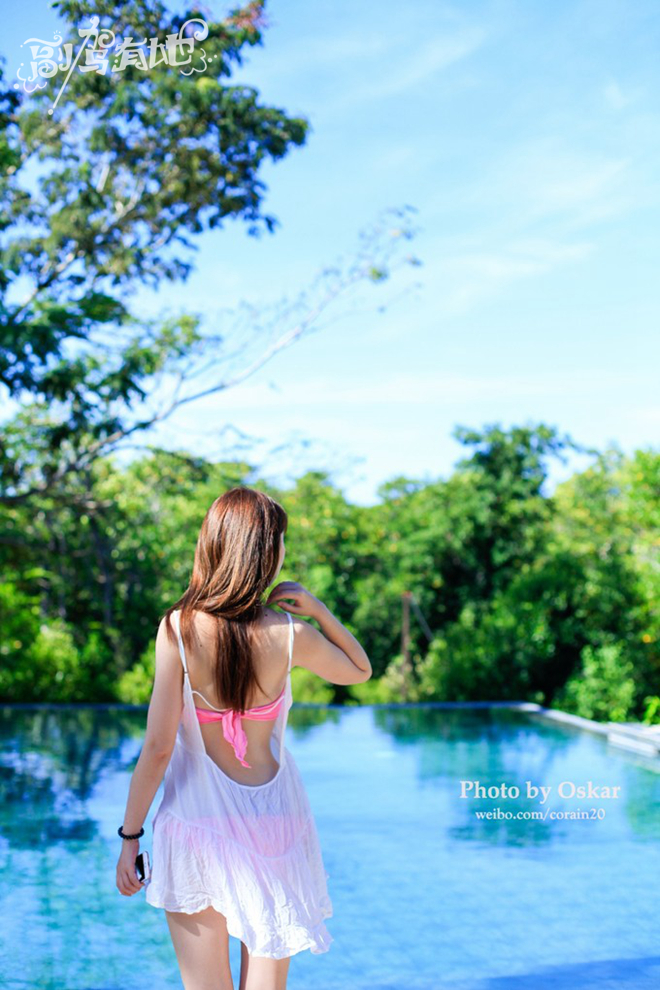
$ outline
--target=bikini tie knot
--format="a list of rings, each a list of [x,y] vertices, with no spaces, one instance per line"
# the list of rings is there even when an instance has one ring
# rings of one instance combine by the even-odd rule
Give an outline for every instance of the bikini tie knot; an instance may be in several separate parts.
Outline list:
[[[251,768],[251,765],[244,759],[247,749],[248,740],[242,725],[242,717],[240,712],[230,709],[221,716],[224,737],[228,740],[233,747],[237,757],[243,766]]]

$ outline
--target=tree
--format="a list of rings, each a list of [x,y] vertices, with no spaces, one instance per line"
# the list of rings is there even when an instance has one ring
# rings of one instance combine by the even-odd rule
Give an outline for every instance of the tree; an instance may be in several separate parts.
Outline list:
[[[192,269],[193,236],[233,218],[247,223],[249,235],[276,230],[277,220],[262,209],[266,186],[258,176],[263,162],[279,160],[307,139],[308,121],[261,102],[255,88],[226,82],[246,46],[261,45],[265,20],[263,0],[253,0],[221,21],[208,23],[205,72],[185,76],[172,65],[158,65],[148,72],[131,65],[118,73],[74,72],[58,99],[59,75],[24,103],[0,80],[2,215],[0,247],[0,383],[11,397],[31,404],[7,427],[0,443],[0,497],[7,506],[64,489],[68,473],[83,474],[95,459],[170,414],[182,404],[241,380],[306,331],[335,297],[362,279],[381,280],[396,242],[391,215],[367,235],[353,264],[326,270],[306,298],[279,314],[288,327],[238,374],[218,373],[212,388],[183,393],[202,365],[207,373],[227,358],[225,333],[203,333],[199,314],[140,322],[131,315],[126,300],[137,284],[156,287],[162,279],[185,281]],[[175,15],[155,0],[60,0],[56,5],[70,27],[66,43],[81,44],[76,32],[83,19],[99,14],[100,27],[122,37],[160,38],[179,31],[198,11]],[[167,372],[176,377],[175,395],[156,411],[146,409],[143,402]],[[21,183],[29,163],[38,165],[36,188],[30,191]],[[19,279],[31,286],[21,303],[10,301],[11,290]],[[409,210],[399,211],[398,234],[409,234]],[[374,238],[385,245],[374,250]]]

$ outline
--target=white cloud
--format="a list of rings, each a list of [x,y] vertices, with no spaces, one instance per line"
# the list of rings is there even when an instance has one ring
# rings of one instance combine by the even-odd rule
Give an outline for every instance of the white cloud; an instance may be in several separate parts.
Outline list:
[[[345,95],[346,101],[352,103],[375,99],[383,99],[398,95],[422,83],[428,84],[436,74],[473,53],[483,44],[486,34],[481,28],[471,28],[452,38],[435,38],[417,50],[409,51],[407,59],[398,59],[393,70]]]
[[[496,249],[486,246],[482,249],[467,249],[459,242],[437,254],[430,269],[429,276],[440,290],[440,300],[438,311],[446,315],[455,315],[463,313],[484,300],[494,295],[501,289],[514,282],[550,272],[559,267],[581,262],[593,250],[593,245],[587,242],[565,243],[538,238],[516,238]]]
[[[469,206],[498,203],[501,211],[518,226],[547,219],[559,219],[573,226],[624,211],[634,199],[634,190],[626,186],[632,160],[628,157],[609,157],[595,153],[587,153],[567,148],[559,137],[545,136],[519,145],[501,157],[491,169],[483,173],[482,181],[464,190],[461,200]]]
[[[588,160],[575,155],[544,162],[534,179],[522,193],[527,193],[528,211],[537,215],[582,210],[593,217],[595,205],[603,216],[618,211],[619,202],[611,196],[616,193],[625,172],[630,163],[631,159],[597,160]]]
[[[492,166],[457,183],[450,201],[445,190],[439,191],[425,210],[435,218],[449,212],[454,224],[474,233],[434,239],[431,264],[426,267],[441,290],[440,309],[448,315],[464,312],[510,283],[550,272],[555,269],[580,263],[597,248],[598,241],[589,228],[594,222],[625,217],[649,192],[636,174],[631,158],[607,156],[568,149],[561,138],[546,136],[523,143],[501,155]],[[552,237],[537,234],[552,223]],[[429,256],[423,245],[418,249],[424,258]]]

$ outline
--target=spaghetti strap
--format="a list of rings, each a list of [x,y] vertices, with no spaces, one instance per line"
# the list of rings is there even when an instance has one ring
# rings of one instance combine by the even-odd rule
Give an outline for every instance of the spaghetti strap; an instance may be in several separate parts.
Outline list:
[[[182,662],[185,674],[188,674],[188,671],[184,646],[181,633],[180,624],[180,611],[172,615],[172,616],[177,633],[179,646],[180,655]]]
[[[294,634],[294,625],[292,617],[290,613],[286,613],[289,621],[290,630],[289,635],[288,660],[287,678],[291,671]],[[249,718],[252,712],[258,712],[269,708],[285,694],[286,688],[286,683],[277,699],[246,710],[242,715]],[[230,711],[230,709],[220,709],[213,705],[201,692],[196,689],[192,689],[192,694],[197,695],[202,698],[212,711],[220,714],[224,714]],[[181,639],[179,639],[182,655],[182,659],[185,655],[183,652],[183,645]],[[204,709],[196,709],[199,711],[204,711]],[[184,670],[185,668],[185,659],[184,661]]]
[[[184,646],[181,633],[180,624],[180,612],[172,613],[172,619],[176,629],[178,640],[180,655],[185,673],[188,674],[188,670]],[[286,613],[288,619],[290,628],[289,637],[288,664],[288,673],[291,673],[294,636],[294,625],[291,613]],[[213,706],[199,691],[193,689],[193,694],[197,694],[212,708],[216,711],[222,711]]]
[[[289,645],[288,667],[288,671],[290,674],[292,662],[293,645],[294,633],[294,626],[293,619],[291,613],[287,612],[287,616],[289,621],[290,626]]]
[[[219,713],[227,711],[227,709],[219,709],[210,703],[201,692],[196,690],[197,689],[192,689],[192,693],[196,694],[202,698],[212,711],[219,712]]]

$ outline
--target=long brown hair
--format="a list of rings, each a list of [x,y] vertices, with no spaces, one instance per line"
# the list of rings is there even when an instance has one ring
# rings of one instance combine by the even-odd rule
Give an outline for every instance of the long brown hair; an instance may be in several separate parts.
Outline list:
[[[168,638],[174,643],[178,642],[171,618],[171,613],[180,607],[180,627],[185,649],[191,641],[194,630],[193,611],[200,611],[216,617],[217,622],[214,681],[217,697],[226,700],[234,711],[244,712],[253,687],[259,684],[253,664],[251,638],[252,627],[265,611],[262,596],[274,579],[279,559],[281,534],[287,532],[288,516],[282,506],[266,493],[244,486],[236,486],[215,499],[205,515],[197,541],[190,584],[181,598],[164,613]]]

